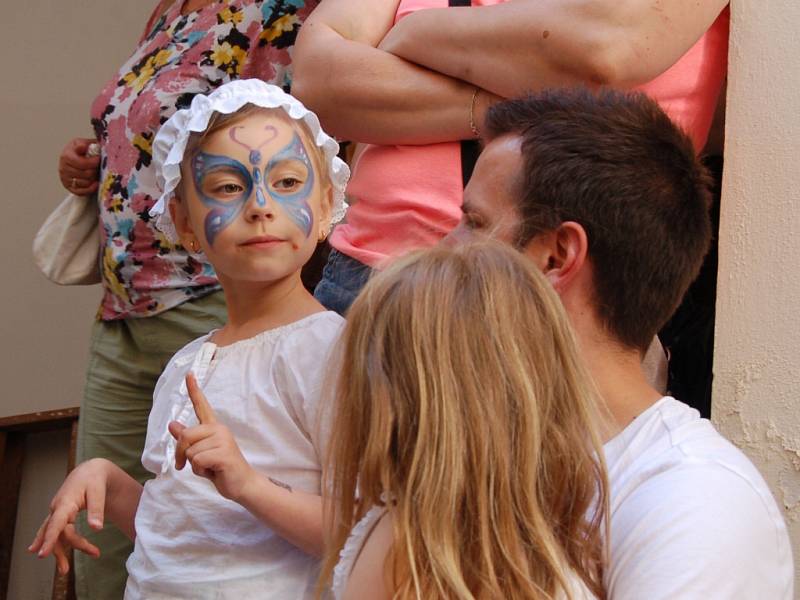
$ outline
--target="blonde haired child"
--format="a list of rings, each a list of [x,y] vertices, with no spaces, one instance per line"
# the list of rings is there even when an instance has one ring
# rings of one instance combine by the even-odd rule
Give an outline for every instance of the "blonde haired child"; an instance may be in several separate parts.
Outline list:
[[[86,510],[90,526],[99,530],[108,519],[135,540],[125,598],[305,598],[312,595],[322,546],[321,460],[324,431],[318,404],[325,364],[344,323],[338,315],[325,310],[301,285],[300,271],[343,210],[343,192],[349,171],[336,156],[338,145],[322,131],[315,116],[278,88],[253,79],[228,82],[207,96],[199,96],[165,123],[153,143],[164,195],[152,212],[160,228],[195,254],[202,252],[214,266],[225,293],[229,317],[225,326],[187,345],[172,358],[157,384],[142,463],[156,478],[141,486],[112,463],[99,459],[82,464],[69,476],[53,500],[50,513],[30,549],[44,557],[54,551],[60,572],[68,569],[67,554],[70,546],[96,556],[99,550],[74,532],[72,524],[80,511]]]
[[[332,585],[336,599],[534,599],[602,597],[603,521],[607,490],[600,440],[594,428],[595,393],[581,364],[562,305],[544,278],[515,251],[493,243],[452,248],[442,246],[402,259],[372,279],[349,310],[344,345],[329,460],[330,500],[326,505],[333,529],[321,581]]]

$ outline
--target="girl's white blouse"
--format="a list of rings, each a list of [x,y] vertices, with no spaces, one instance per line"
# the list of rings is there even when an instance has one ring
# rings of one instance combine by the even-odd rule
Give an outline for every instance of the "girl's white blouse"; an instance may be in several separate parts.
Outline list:
[[[367,539],[381,518],[387,511],[386,506],[373,506],[352,529],[349,536],[340,552],[339,560],[334,569],[331,589],[334,600],[342,600],[346,589],[348,580],[357,559]]]
[[[340,553],[338,561],[333,572],[331,590],[334,600],[343,600],[351,573],[360,554],[370,535],[382,517],[386,514],[387,510],[386,506],[372,506],[353,528]],[[567,580],[570,590],[572,600],[596,600],[596,596],[594,596],[577,576],[571,574]],[[565,594],[559,594],[558,600],[567,600]]]
[[[318,572],[318,561],[287,542],[238,504],[221,496],[209,480],[194,475],[189,465],[179,472],[174,467],[175,442],[166,427],[173,419],[191,427],[198,423],[186,390],[185,375],[192,370],[221,423],[230,428],[245,458],[257,471],[302,491],[320,494],[321,470],[329,413],[320,406],[321,392],[330,388],[328,363],[345,321],[334,312],[322,312],[225,347],[217,347],[204,336],[182,348],[168,364],[156,386],[142,463],[156,477],[145,484],[135,520],[136,535],[135,548],[127,563],[129,577],[125,598],[190,598],[194,599],[219,598],[279,598],[288,600],[312,598]]]

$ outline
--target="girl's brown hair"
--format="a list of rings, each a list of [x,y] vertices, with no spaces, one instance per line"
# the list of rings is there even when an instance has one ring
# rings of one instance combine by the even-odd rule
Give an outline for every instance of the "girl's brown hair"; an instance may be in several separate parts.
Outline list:
[[[326,515],[332,529],[321,580],[327,583],[352,526],[374,505],[381,505],[386,497],[393,522],[393,547],[385,567],[396,598],[506,599],[571,597],[576,575],[598,598],[605,598],[602,579],[607,488],[594,389],[578,358],[576,345],[560,301],[542,275],[510,248],[488,242],[460,247],[439,247],[404,258],[372,279],[349,311],[333,421],[333,435],[326,464]]]

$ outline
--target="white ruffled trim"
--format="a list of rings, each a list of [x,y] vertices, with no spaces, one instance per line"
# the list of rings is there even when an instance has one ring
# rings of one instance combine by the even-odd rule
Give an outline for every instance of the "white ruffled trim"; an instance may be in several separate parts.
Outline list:
[[[343,596],[347,582],[352,571],[355,561],[365,542],[366,538],[380,519],[387,511],[386,506],[373,506],[353,528],[340,552],[338,561],[333,572],[331,589],[335,600],[340,600]]]
[[[150,211],[150,215],[155,218],[155,224],[172,242],[178,242],[178,237],[168,209],[168,204],[181,179],[180,168],[190,133],[205,131],[213,113],[232,114],[248,103],[265,108],[282,108],[293,120],[302,120],[310,131],[317,146],[323,151],[333,189],[333,208],[331,225],[343,219],[347,206],[344,200],[346,187],[350,174],[348,165],[338,157],[339,144],[323,131],[316,115],[304,107],[301,102],[278,87],[257,79],[233,80],[221,86],[207,95],[195,95],[189,108],[177,111],[160,128],[153,142],[153,158],[159,187],[162,191],[160,198]]]

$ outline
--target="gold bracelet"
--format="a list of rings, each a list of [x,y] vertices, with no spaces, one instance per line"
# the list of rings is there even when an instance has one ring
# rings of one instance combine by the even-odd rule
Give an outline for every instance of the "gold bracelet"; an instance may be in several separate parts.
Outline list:
[[[475,116],[474,114],[477,96],[480,91],[480,87],[476,87],[472,95],[470,104],[469,115],[469,123],[470,129],[475,138],[480,138],[480,132],[475,122]]]

